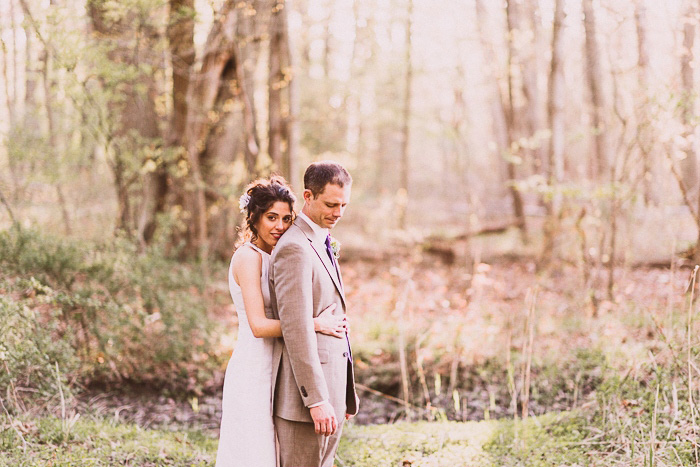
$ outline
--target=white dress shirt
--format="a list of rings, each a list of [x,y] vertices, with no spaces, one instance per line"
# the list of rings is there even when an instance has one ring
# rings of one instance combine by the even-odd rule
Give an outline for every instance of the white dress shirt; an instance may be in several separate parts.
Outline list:
[[[321,227],[313,221],[312,221],[305,213],[301,212],[297,215],[309,224],[314,234],[312,240],[314,242],[325,250],[325,245],[326,239],[329,234],[329,229]]]

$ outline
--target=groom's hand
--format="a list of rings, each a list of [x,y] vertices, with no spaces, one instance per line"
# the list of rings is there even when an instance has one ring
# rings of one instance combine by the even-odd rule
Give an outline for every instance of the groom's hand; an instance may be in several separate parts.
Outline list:
[[[310,414],[314,422],[315,433],[323,435],[329,436],[335,433],[337,429],[337,420],[333,406],[326,402],[310,409]]]

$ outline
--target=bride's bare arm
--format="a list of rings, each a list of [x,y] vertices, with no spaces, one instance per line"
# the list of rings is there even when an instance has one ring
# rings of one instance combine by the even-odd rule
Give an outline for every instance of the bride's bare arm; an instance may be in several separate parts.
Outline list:
[[[280,322],[278,320],[270,319],[265,316],[264,309],[264,303],[261,286],[262,260],[260,254],[250,248],[246,248],[234,261],[233,268],[233,272],[234,278],[241,288],[246,313],[252,332],[255,337],[282,337]]]
[[[264,302],[261,288],[262,260],[260,254],[251,249],[246,249],[234,260],[233,271],[234,278],[241,288],[246,314],[254,337],[283,337],[279,320],[266,318],[264,311]],[[324,309],[318,317],[314,319],[314,331],[341,338],[346,327],[346,322],[343,317],[335,316],[331,313],[336,306],[335,304]]]

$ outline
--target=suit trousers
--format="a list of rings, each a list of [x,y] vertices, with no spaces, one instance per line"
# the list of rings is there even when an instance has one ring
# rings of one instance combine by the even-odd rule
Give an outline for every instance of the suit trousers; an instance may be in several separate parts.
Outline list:
[[[333,467],[336,452],[345,420],[344,416],[338,418],[338,428],[334,434],[330,436],[319,435],[315,432],[313,423],[292,421],[275,416],[274,423],[279,445],[280,467]]]

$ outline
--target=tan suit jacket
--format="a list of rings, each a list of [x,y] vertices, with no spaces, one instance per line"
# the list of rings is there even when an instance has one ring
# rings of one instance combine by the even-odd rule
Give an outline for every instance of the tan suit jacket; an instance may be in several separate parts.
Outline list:
[[[324,400],[331,403],[338,418],[343,420],[345,413],[356,414],[357,408],[351,350],[347,338],[338,338],[314,332],[313,319],[334,302],[337,306],[332,314],[345,315],[346,309],[342,281],[325,249],[313,244],[314,232],[304,219],[297,218],[295,222],[280,239],[273,251],[269,274],[272,318],[280,319],[283,337],[276,340],[273,358],[273,391],[274,397],[273,414],[287,420],[302,422],[313,422],[308,407]]]

